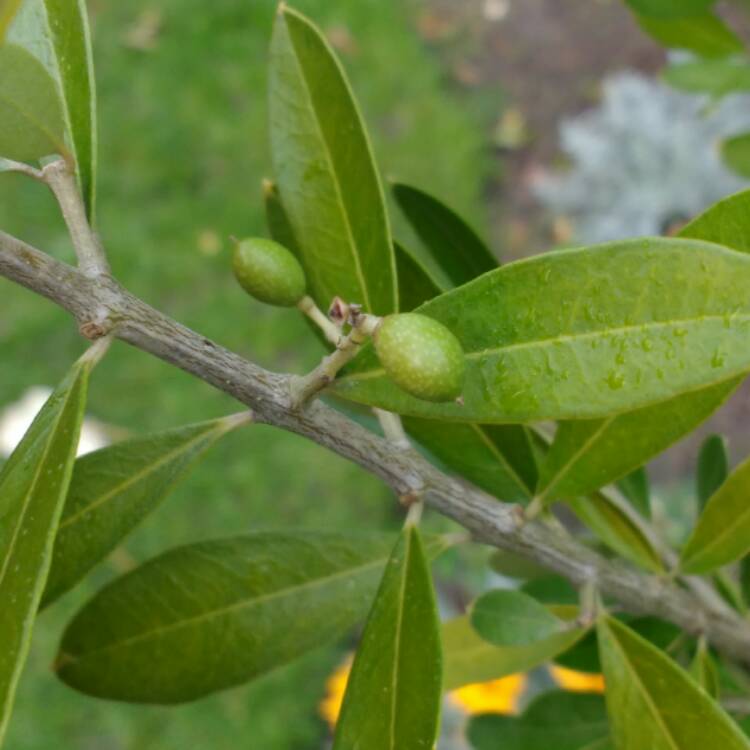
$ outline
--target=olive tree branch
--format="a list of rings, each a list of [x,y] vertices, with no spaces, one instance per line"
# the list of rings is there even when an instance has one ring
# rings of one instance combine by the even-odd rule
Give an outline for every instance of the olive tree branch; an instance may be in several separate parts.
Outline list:
[[[387,483],[399,497],[417,495],[429,506],[466,528],[476,541],[520,554],[580,586],[589,584],[630,612],[658,616],[693,634],[703,634],[719,651],[750,665],[750,624],[732,612],[719,612],[704,603],[700,596],[663,577],[644,574],[621,561],[609,560],[569,536],[540,521],[526,522],[517,505],[505,504],[457,478],[444,474],[413,450],[404,451],[316,399],[303,409],[294,408],[291,392],[291,376],[269,372],[173,320],[136,298],[107,273],[92,277],[49,256],[10,235],[0,232],[0,275],[60,305],[75,318],[83,335],[94,340],[111,332],[116,338],[186,371],[252,408],[255,422],[270,424],[302,436],[352,461]]]

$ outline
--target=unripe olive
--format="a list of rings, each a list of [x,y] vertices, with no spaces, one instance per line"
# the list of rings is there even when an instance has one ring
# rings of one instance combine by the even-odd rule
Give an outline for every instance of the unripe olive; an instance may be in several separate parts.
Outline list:
[[[306,293],[306,278],[301,265],[292,253],[282,245],[271,240],[260,238],[250,238],[236,242],[233,258],[234,275],[240,284],[250,295],[267,304],[287,307],[296,305]]]
[[[386,316],[376,329],[373,337],[377,355],[387,374],[403,390],[420,399],[436,402],[456,400],[461,394],[465,373],[465,356],[460,342],[444,325],[433,319],[417,313],[407,313]]]

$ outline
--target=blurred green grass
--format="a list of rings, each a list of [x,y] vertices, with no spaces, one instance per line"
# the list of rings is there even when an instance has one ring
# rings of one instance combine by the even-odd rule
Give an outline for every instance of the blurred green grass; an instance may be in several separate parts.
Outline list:
[[[266,53],[274,11],[273,0],[167,0],[163,2],[92,0],[91,5],[100,112],[99,226],[116,276],[133,292],[193,328],[269,368],[303,372],[321,355],[318,346],[296,313],[265,308],[248,300],[234,284],[228,270],[227,236],[265,233],[259,183],[269,170],[265,121]],[[133,707],[81,698],[52,679],[48,670],[62,626],[78,604],[114,572],[110,564],[39,621],[6,746],[11,750],[163,750],[244,747],[276,750],[320,747],[327,733],[315,710],[325,678],[341,655],[341,646],[326,649],[250,685],[181,708]],[[383,173],[430,188],[482,226],[481,189],[487,168],[483,117],[446,84],[438,55],[424,47],[413,28],[417,5],[400,0],[300,0],[294,5],[346,40],[342,57],[368,120]],[[391,494],[375,479],[308,442],[268,428],[252,426],[225,439],[166,503],[165,507],[127,542],[128,554],[140,561],[170,546],[198,539],[272,526],[395,528],[399,520]],[[187,375],[118,342],[96,372],[88,410],[98,418],[138,434],[236,411],[237,404]],[[53,306],[0,279],[0,405],[13,401],[31,384],[54,384],[84,347],[69,318]],[[42,187],[8,174],[0,180],[0,226],[65,260],[72,252],[52,199]],[[161,30],[151,51],[133,50],[124,39],[150,12],[161,14]]]

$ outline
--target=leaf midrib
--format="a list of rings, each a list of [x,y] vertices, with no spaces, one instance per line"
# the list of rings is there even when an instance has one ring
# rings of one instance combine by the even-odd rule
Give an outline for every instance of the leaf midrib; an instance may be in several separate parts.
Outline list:
[[[89,513],[107,502],[113,497],[120,494],[142,480],[155,473],[176,456],[182,453],[186,453],[196,444],[208,438],[212,431],[221,432],[221,427],[213,426],[177,448],[165,454],[157,461],[129,477],[80,509],[60,523],[59,530],[73,524],[82,516]]]
[[[60,139],[47,127],[41,124],[24,109],[0,90],[0,100],[8,106],[16,111],[38,131],[45,135],[51,143],[60,149],[63,156],[67,149],[65,148],[64,141]]]
[[[470,423],[470,425],[478,434],[480,438],[513,479],[519,488],[525,491],[527,499],[533,495],[533,490],[520,475],[487,433],[482,426],[476,423]]]
[[[394,639],[394,661],[393,665],[390,722],[389,734],[391,742],[391,750],[396,750],[396,720],[397,710],[400,703],[398,699],[399,671],[401,660],[401,648],[405,597],[406,583],[408,576],[413,544],[412,533],[408,531],[407,535],[404,564],[399,589],[398,606],[396,618],[396,625]]]
[[[333,179],[332,180],[336,193],[337,203],[346,232],[350,251],[353,258],[358,283],[362,291],[365,309],[372,312],[372,307],[369,292],[363,272],[357,244],[354,237],[346,205],[343,199],[338,173],[335,167],[331,150],[318,117],[316,108],[309,83],[299,59],[299,54],[291,31],[285,19],[285,25],[290,43],[294,52],[292,57],[300,79],[303,84],[318,136]]]
[[[699,325],[706,322],[725,321],[726,315],[706,315],[683,319],[675,319],[622,326],[573,334],[564,334],[544,339],[535,339],[502,346],[473,351],[465,353],[465,358],[471,360],[493,355],[498,355],[525,349],[542,349],[562,343],[575,343],[627,333],[643,332],[679,326]],[[385,375],[385,371],[382,367],[359,373],[355,372],[337,379],[334,383],[338,383],[354,380],[365,380]],[[750,314],[736,314],[732,316],[733,320],[750,321]]]

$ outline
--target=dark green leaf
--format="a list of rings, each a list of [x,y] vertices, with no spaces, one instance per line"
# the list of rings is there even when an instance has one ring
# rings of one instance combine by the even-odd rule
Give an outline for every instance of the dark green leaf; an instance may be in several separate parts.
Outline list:
[[[606,700],[614,737],[618,747],[657,750],[695,750],[699,748],[721,748],[725,750],[750,749],[750,744],[733,722],[709,696],[670,658],[617,620],[603,617],[598,626],[599,647],[607,687]]]
[[[76,161],[81,189],[90,219],[94,212],[97,154],[96,109],[96,97],[91,44],[85,0],[44,0],[47,16],[47,25],[58,71],[67,123]]]
[[[41,606],[48,605],[79,582],[89,570],[102,560],[150,513],[155,510],[198,458],[224,434],[247,421],[246,413],[235,416],[180,428],[120,443],[83,456],[76,462],[67,499],[56,537],[52,565]]]
[[[7,728],[17,685],[29,647],[33,625],[49,569],[53,543],[73,467],[85,405],[90,370],[105,346],[96,344],[75,365],[45,404],[0,473],[0,603],[0,644],[0,744]]]
[[[684,572],[695,573],[706,573],[738,559],[750,551],[750,505],[747,500],[750,487],[750,458],[736,468],[708,501],[682,553],[681,568]]]
[[[554,691],[541,695],[526,710],[521,717],[504,716],[492,714],[481,715],[472,719],[469,725],[468,736],[474,750],[598,750],[612,750],[613,746],[609,739],[609,726],[603,696]]]
[[[348,535],[307,532],[267,532],[176,548],[150,561],[104,588],[76,616],[65,631],[56,665],[59,677],[73,688],[100,697],[142,703],[177,703],[192,700],[217,690],[243,683],[342,635],[367,612],[392,547],[391,535]],[[444,547],[441,539],[427,545],[434,555]]]
[[[53,154],[66,154],[64,118],[61,99],[53,80],[39,61],[23,48],[12,44],[4,44],[0,49],[0,156],[22,162],[32,162]]]
[[[727,56],[743,51],[744,47],[743,43],[723,21],[710,13],[700,13],[692,15],[669,18],[662,18],[636,14],[636,19],[643,30],[667,48],[688,50],[700,56],[710,58]]]
[[[411,416],[492,423],[558,419],[587,419],[640,408],[684,393],[726,381],[750,368],[750,351],[744,346],[750,325],[750,257],[716,245],[691,240],[658,238],[618,242],[585,249],[565,250],[511,263],[421,306],[419,311],[444,323],[461,341],[469,360],[463,404],[433,404],[408,396],[388,379],[369,346],[356,359],[350,372],[330,386],[341,397]]]
[[[645,467],[640,467],[624,477],[617,483],[617,487],[629,501],[639,512],[644,518],[650,518],[651,513],[650,502],[650,488],[648,474]]]
[[[535,599],[549,605],[573,605],[578,603],[579,599],[578,591],[567,579],[547,573],[547,575],[524,583],[520,590],[531,596]]]
[[[614,498],[601,491],[586,497],[571,498],[566,502],[588,528],[608,547],[622,556],[648,570],[659,572],[663,571],[661,559],[634,516],[633,512],[624,507]]]
[[[727,139],[721,143],[721,151],[724,162],[734,171],[742,177],[750,177],[750,133],[743,133],[743,134]]]
[[[277,16],[271,50],[270,77],[270,131],[273,162],[277,181],[307,275],[312,295],[321,307],[326,309],[335,295],[364,305],[366,310],[383,316],[397,309],[396,271],[383,193],[361,117],[341,67],[321,33],[303,16],[282,5]]]
[[[502,500],[510,502],[524,502],[531,499],[537,478],[537,468],[527,428],[520,425],[445,424],[437,421],[414,418],[404,418],[404,424],[409,434],[448,467],[486,491]]]
[[[671,64],[663,72],[663,76],[666,82],[677,89],[697,93],[704,93],[719,97],[732,93],[750,90],[750,64],[744,61],[730,59],[700,60]]]
[[[589,493],[621,477],[644,463],[693,430],[723,404],[740,383],[739,378],[710,387],[684,394],[655,405],[597,420],[566,421],[560,424],[546,460],[541,466],[538,494],[546,501],[569,498]]]
[[[644,15],[665,18],[673,18],[683,16],[688,16],[698,14],[702,14],[711,9],[717,0],[625,0],[627,4],[635,11]]]
[[[750,213],[750,190],[745,190],[730,196],[716,203],[684,227],[679,234],[684,237],[717,243],[741,252],[750,253],[750,222],[747,217]]]
[[[541,641],[529,645],[500,647],[494,646],[480,637],[472,627],[467,617],[459,617],[444,624],[442,633],[444,657],[444,689],[451,690],[463,685],[497,679],[512,674],[528,671],[553,659],[576,644],[586,633],[585,628],[575,628],[558,632]],[[572,620],[577,615],[577,607],[552,607],[553,614],[565,620]]]
[[[403,313],[411,311],[437,296],[445,289],[439,286],[419,259],[398,242],[394,242],[399,293],[400,309]]]
[[[690,673],[698,684],[713,698],[718,698],[720,685],[717,665],[714,661],[707,646],[704,638],[700,638],[695,655],[690,667]]]
[[[436,199],[423,191],[409,185],[396,183],[392,188],[393,194],[398,204],[436,263],[449,278],[453,286],[459,286],[468,282],[480,275],[497,267],[498,263],[492,252],[469,225],[452,210]]]
[[[409,526],[402,534],[390,559],[367,622],[348,682],[334,742],[334,750],[349,750],[356,747],[383,750],[397,750],[401,748],[432,748],[436,739],[442,689],[442,660],[439,621],[429,568],[417,529]]]
[[[710,498],[726,480],[729,473],[729,461],[727,453],[726,439],[719,435],[711,435],[705,439],[701,447],[697,462],[696,485],[696,493],[700,509],[704,508]]]
[[[483,639],[496,646],[524,646],[536,643],[568,629],[566,623],[554,615],[544,606],[523,592],[512,590],[494,590],[482,595],[472,606],[470,618],[471,624]]]

